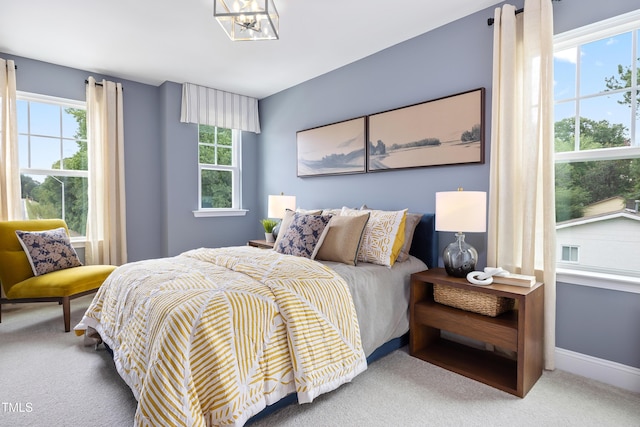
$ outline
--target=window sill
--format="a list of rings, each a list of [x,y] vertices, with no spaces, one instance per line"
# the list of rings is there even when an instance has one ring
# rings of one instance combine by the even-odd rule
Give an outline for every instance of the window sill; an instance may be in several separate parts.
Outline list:
[[[193,211],[194,217],[226,217],[241,216],[245,216],[248,210],[244,209],[202,209]]]
[[[73,237],[69,239],[71,243],[74,248],[83,248],[85,247],[87,242],[86,237]]]
[[[556,281],[569,284],[593,287],[604,289],[640,294],[640,278],[636,277],[617,275],[595,272],[579,271],[568,269],[558,268],[556,274]]]

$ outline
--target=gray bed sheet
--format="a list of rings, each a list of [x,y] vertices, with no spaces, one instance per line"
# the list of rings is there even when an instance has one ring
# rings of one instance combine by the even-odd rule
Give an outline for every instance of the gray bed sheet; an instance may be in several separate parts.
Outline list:
[[[367,357],[379,347],[390,340],[404,335],[409,329],[409,292],[410,274],[424,270],[428,267],[417,258],[411,256],[407,261],[395,263],[391,268],[383,266],[360,262],[357,266],[351,266],[335,262],[319,261],[331,268],[344,278],[350,287],[358,318],[363,348]]]

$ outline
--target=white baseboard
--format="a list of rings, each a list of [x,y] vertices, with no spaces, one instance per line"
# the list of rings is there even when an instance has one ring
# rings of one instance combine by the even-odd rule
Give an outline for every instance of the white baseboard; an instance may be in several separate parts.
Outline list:
[[[640,393],[640,369],[633,367],[567,350],[556,347],[555,354],[555,368],[592,379],[638,393]]]

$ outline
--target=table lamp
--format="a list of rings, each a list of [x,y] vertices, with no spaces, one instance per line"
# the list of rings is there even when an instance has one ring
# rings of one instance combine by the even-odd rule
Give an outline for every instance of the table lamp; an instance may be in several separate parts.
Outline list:
[[[455,232],[456,240],[447,246],[443,253],[443,260],[446,272],[451,276],[458,277],[466,277],[468,273],[475,270],[478,258],[478,254],[475,248],[465,242],[465,232],[486,232],[486,192],[470,191],[464,191],[460,187],[458,191],[436,192],[436,207],[435,230],[440,231]]]
[[[291,196],[285,195],[282,193],[279,195],[268,195],[268,208],[267,217],[275,219],[282,220],[283,219],[287,209],[294,210],[296,209],[296,196]],[[281,222],[280,221],[273,230],[272,235],[273,233],[274,238],[277,238]]]

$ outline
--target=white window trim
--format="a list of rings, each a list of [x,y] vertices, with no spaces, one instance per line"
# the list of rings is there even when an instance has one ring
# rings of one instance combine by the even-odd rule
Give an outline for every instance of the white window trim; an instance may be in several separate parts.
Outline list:
[[[51,175],[69,177],[81,177],[88,178],[88,171],[80,170],[56,169],[50,169],[28,168],[20,168],[20,173],[26,173],[34,175]]]
[[[195,218],[206,217],[228,217],[245,216],[248,210],[242,208],[242,163],[241,159],[242,145],[241,131],[236,129],[232,129],[233,147],[232,153],[233,159],[233,163],[238,167],[231,167],[223,165],[205,166],[198,161],[198,205],[202,202],[201,173],[202,169],[213,170],[224,170],[237,171],[237,173],[232,173],[232,202],[233,208],[200,208],[192,211]],[[201,142],[198,141],[198,147]]]
[[[74,107],[86,109],[86,102],[84,101],[70,99],[45,95],[34,93],[20,91],[16,91],[17,98],[29,101],[54,104],[54,105],[58,105]]]
[[[557,267],[556,272],[556,282],[589,287],[640,294],[640,277],[634,277],[595,272],[591,271],[583,271]]]
[[[577,151],[563,152],[555,153],[555,163],[564,163],[607,160],[620,160],[640,157],[640,147],[634,146],[630,146],[628,147],[617,147],[596,149]]]
[[[248,211],[247,209],[231,209],[212,208],[208,209],[201,209],[193,211],[194,217],[226,217],[241,216],[245,216]]]
[[[558,51],[570,48],[577,44],[582,44],[608,37],[632,30],[637,25],[640,18],[640,9],[578,28],[554,36],[554,51]]]
[[[607,37],[616,35],[636,29],[640,21],[640,9],[625,14],[562,33],[554,36],[554,51],[560,51]],[[640,277],[627,276],[623,275],[581,270],[561,267],[561,262],[556,262],[556,281],[567,284],[640,294]],[[590,150],[555,153],[555,163],[578,162],[596,160],[619,160],[640,157],[640,146],[629,146]],[[636,133],[640,132],[640,129],[635,129]]]
[[[52,96],[29,92],[17,91],[16,94],[17,99],[29,102],[45,103],[58,106],[76,108],[82,109],[86,111],[86,102],[84,101]],[[89,170],[48,169],[36,168],[25,168],[21,167],[18,172],[21,174],[35,175],[56,176],[72,177],[89,178]],[[85,236],[77,236],[75,237],[70,237],[70,242],[74,248],[84,248],[87,241]],[[32,136],[37,136],[39,135],[28,133]]]
[[[19,91],[16,92],[17,99],[32,102],[45,103],[65,107],[78,108],[86,110],[86,102],[82,101],[39,94]],[[90,171],[80,170],[54,169],[28,168],[20,168],[20,173],[39,175],[51,175],[73,177],[79,177],[88,178]],[[33,136],[38,136],[35,134],[30,134]]]

